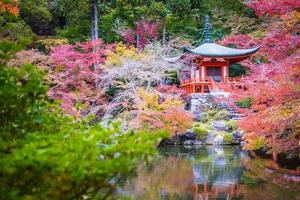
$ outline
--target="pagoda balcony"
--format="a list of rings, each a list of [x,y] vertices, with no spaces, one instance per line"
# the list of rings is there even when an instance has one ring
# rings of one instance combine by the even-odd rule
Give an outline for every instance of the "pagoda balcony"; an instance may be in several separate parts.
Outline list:
[[[232,84],[240,82],[241,78],[242,77],[230,77],[227,79],[223,79],[219,82],[214,81],[214,79],[210,77],[208,77],[204,79],[199,78],[195,78],[183,80],[180,80],[180,88],[184,89],[188,94],[197,93],[209,93],[214,90],[218,89],[218,85],[221,84]]]

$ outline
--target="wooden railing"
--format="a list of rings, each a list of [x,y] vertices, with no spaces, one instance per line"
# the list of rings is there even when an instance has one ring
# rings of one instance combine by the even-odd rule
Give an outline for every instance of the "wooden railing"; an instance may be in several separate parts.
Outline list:
[[[184,89],[188,94],[197,92],[196,89],[196,87],[201,87],[201,92],[205,92],[209,92],[215,89],[218,89],[218,85],[223,84],[237,83],[238,82],[241,80],[241,77],[231,77],[224,81],[225,82],[220,82],[216,83],[211,77],[206,77],[206,79],[198,78],[189,79],[185,80],[180,80],[180,87]],[[208,87],[208,91],[207,90]]]
[[[186,84],[199,83],[208,83],[212,82],[213,79],[209,77],[204,78],[206,79],[199,78],[195,78],[183,80],[180,80],[180,84],[182,85]],[[229,77],[228,80],[230,82],[239,82],[241,81],[241,77]],[[223,82],[228,82],[226,81],[225,81]]]

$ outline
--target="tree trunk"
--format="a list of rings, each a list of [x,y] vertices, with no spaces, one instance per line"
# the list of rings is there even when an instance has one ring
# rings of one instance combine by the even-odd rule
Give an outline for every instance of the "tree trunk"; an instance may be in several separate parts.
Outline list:
[[[166,45],[166,17],[163,17],[162,22],[163,23],[162,26],[163,24],[162,37],[163,47],[167,46]]]
[[[92,8],[92,41],[98,40],[99,38],[98,22],[98,12],[97,1],[93,1]]]
[[[91,12],[92,14],[92,41],[97,41],[99,38],[98,21],[98,11],[97,0],[94,0],[92,4]],[[96,71],[99,67],[99,63],[95,62],[97,63],[94,63],[94,70]],[[96,53],[98,52],[98,47],[96,46],[93,47],[93,52]],[[97,86],[97,78],[95,81],[95,85]]]
[[[140,41],[140,38],[137,30],[136,32],[136,46],[138,53],[139,51],[140,43],[139,39]]]

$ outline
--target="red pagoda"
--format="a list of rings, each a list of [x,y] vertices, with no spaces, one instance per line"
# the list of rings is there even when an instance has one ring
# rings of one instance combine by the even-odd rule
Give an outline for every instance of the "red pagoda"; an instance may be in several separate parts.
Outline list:
[[[180,87],[184,89],[188,94],[197,93],[209,93],[214,91],[216,83],[219,84],[226,84],[238,81],[238,78],[229,78],[229,65],[239,62],[248,58],[257,51],[258,51],[259,47],[248,49],[239,49],[231,48],[219,45],[213,42],[210,31],[211,27],[208,16],[206,16],[205,26],[204,31],[204,40],[199,46],[194,49],[185,48],[185,51],[194,54],[198,55],[196,59],[197,67],[186,70],[180,70]]]

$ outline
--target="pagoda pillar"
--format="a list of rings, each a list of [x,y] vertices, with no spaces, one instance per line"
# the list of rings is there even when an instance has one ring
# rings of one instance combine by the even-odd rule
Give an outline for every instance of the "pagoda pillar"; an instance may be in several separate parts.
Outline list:
[[[226,82],[228,75],[228,70],[227,66],[223,66],[222,69],[223,67],[222,73],[223,71],[222,75],[223,73],[223,78],[222,76],[223,82]]]
[[[201,83],[202,77],[202,73],[201,69],[202,71],[201,67],[202,68],[200,64],[198,70],[199,68],[199,79],[198,79]]]
[[[229,64],[227,64],[226,68],[227,66],[227,80],[229,80]]]
[[[205,66],[201,66],[201,79],[202,81],[205,80],[206,75],[206,71]],[[199,69],[199,71],[200,71],[200,70]]]

